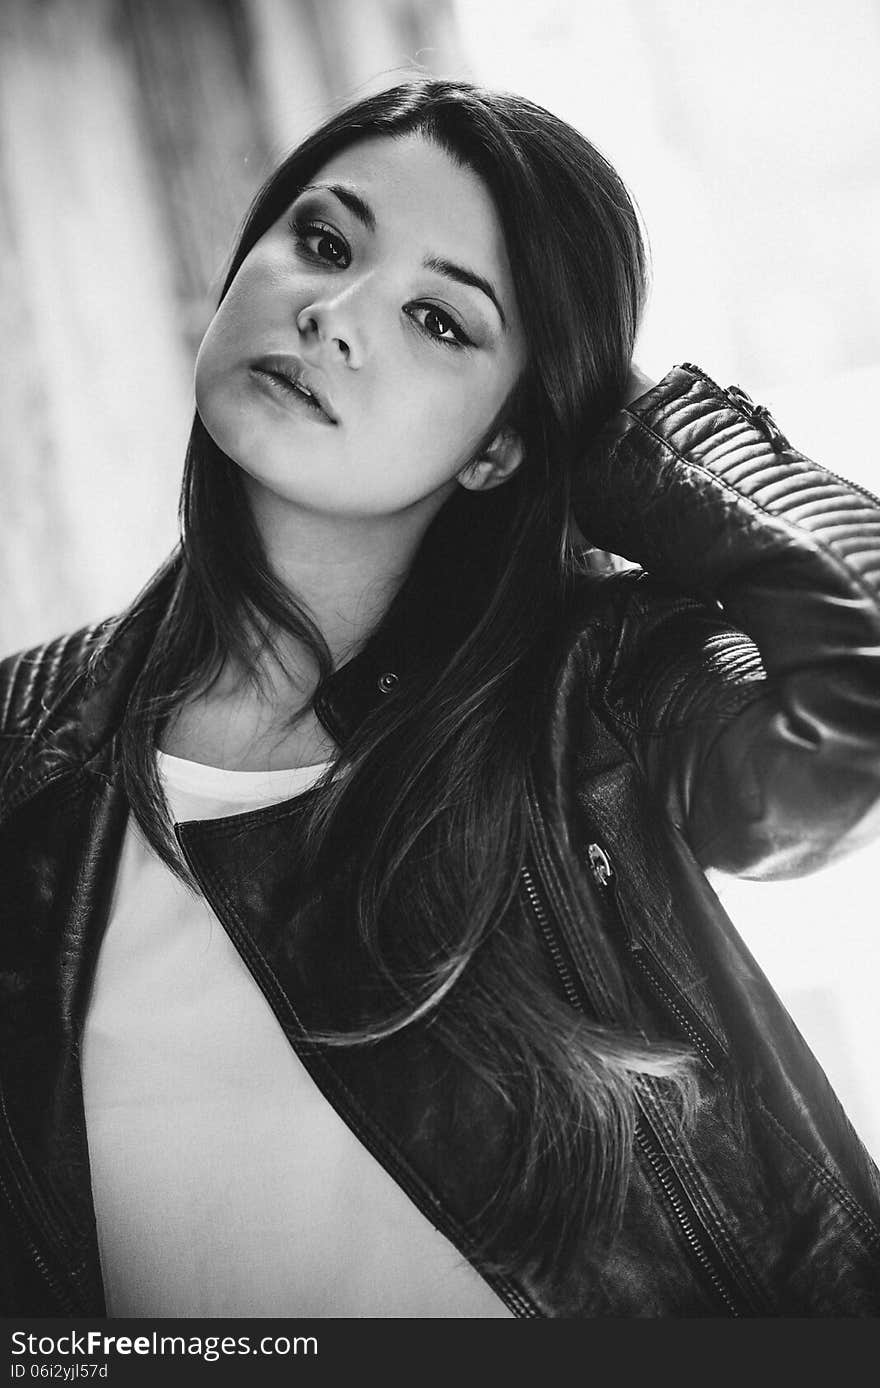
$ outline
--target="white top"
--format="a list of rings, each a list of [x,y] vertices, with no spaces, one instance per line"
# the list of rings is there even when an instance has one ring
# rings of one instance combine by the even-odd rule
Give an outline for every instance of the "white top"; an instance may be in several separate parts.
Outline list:
[[[261,991],[210,907],[182,884],[150,849],[131,816],[122,851],[107,930],[102,943],[84,1029],[82,1052],[83,1092],[101,1261],[109,1315],[116,1317],[504,1317],[512,1314],[484,1280],[419,1210],[324,1098],[286,1039]],[[159,753],[159,771],[175,820],[221,817],[289,799],[313,784],[327,765],[268,772],[230,772]]]

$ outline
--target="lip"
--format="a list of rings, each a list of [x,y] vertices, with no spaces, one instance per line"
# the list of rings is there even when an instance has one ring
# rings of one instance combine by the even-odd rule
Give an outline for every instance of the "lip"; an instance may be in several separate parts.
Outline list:
[[[252,371],[275,377],[287,382],[292,388],[303,387],[309,392],[319,409],[330,423],[338,426],[339,420],[335,412],[331,398],[319,373],[295,354],[281,353],[273,353],[261,357],[253,362],[250,367]]]

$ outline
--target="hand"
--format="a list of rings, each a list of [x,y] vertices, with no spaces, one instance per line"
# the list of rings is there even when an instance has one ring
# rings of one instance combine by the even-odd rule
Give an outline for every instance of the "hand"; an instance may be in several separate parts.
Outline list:
[[[648,377],[632,361],[626,384],[623,405],[628,405],[654,387],[657,383]]]

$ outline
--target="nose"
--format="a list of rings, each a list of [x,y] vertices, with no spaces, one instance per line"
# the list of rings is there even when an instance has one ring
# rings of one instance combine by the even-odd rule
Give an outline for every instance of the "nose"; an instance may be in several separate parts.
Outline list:
[[[296,324],[305,345],[312,344],[328,355],[331,361],[340,361],[353,369],[359,369],[365,360],[366,344],[355,300],[357,296],[350,289],[332,296],[326,295],[314,298],[297,313]]]

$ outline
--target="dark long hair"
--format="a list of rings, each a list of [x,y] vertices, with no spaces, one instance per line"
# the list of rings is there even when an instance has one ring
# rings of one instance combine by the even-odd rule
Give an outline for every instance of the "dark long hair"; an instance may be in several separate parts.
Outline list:
[[[223,295],[253,245],[332,156],[364,138],[422,133],[484,179],[503,226],[527,343],[528,363],[506,409],[525,444],[525,460],[511,480],[484,495],[458,489],[432,523],[386,622],[416,603],[426,629],[436,620],[448,636],[417,668],[404,693],[385,702],[355,729],[309,804],[305,866],[319,885],[325,864],[347,854],[345,913],[353,941],[386,986],[382,1012],[315,1038],[325,1045],[376,1044],[406,1026],[426,1026],[500,1097],[514,1135],[504,1178],[478,1232],[485,1264],[510,1271],[534,1264],[562,1268],[579,1239],[605,1239],[620,1215],[630,1167],[639,1075],[660,1075],[685,1104],[690,1092],[690,1059],[680,1048],[649,1045],[631,1028],[621,999],[621,1029],[602,1028],[574,1011],[545,979],[533,940],[512,924],[528,839],[527,783],[546,698],[553,632],[580,571],[568,526],[571,478],[588,438],[620,404],[645,293],[646,258],[636,213],[621,179],[598,151],[570,126],[529,101],[460,82],[416,80],[368,98],[334,116],[290,155],[255,197],[231,260]],[[184,880],[153,755],[163,723],[185,700],[208,689],[232,656],[259,679],[256,657],[287,633],[313,655],[319,686],[333,671],[329,650],[308,612],[271,572],[245,498],[238,467],[217,448],[196,415],[187,454],[181,500],[181,545],[169,568],[173,594],[128,706],[120,743],[131,809],[158,854]],[[308,689],[292,721],[309,708],[315,690]]]

